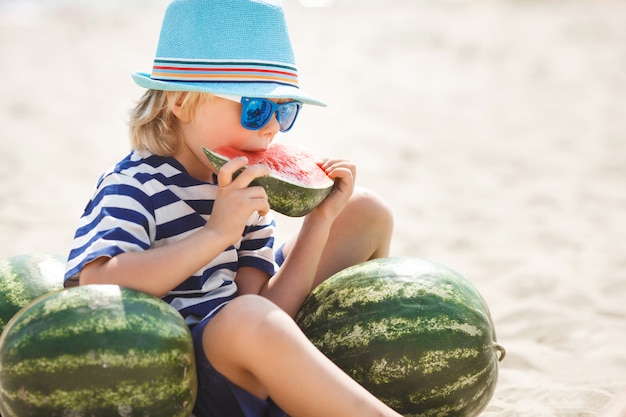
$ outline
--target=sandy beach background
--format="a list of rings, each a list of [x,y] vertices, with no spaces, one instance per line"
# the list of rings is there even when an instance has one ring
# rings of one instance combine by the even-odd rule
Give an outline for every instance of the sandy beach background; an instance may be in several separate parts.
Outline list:
[[[322,156],[345,156],[355,161],[359,168],[358,183],[380,193],[395,210],[396,222],[392,253],[429,259],[453,268],[473,281],[490,304],[500,341],[509,351],[502,365],[496,394],[483,416],[592,417],[626,381],[626,1],[620,0],[334,0],[317,0],[327,7],[306,7],[295,0],[286,0],[285,6],[299,66],[302,87],[330,103],[326,110],[306,106],[294,128],[284,139],[300,142]],[[62,1],[0,0],[0,258],[31,252],[68,253],[77,220],[100,173],[127,153],[126,114],[142,91],[130,80],[130,71],[150,69],[166,0]],[[285,237],[298,227],[298,220],[279,218]]]

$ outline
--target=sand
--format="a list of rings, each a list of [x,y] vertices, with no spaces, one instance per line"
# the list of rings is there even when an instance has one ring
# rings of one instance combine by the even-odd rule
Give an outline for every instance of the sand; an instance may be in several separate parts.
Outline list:
[[[359,166],[358,183],[380,193],[394,209],[396,226],[391,254],[415,256],[442,263],[472,280],[490,304],[500,342],[507,348],[496,393],[482,416],[582,417],[595,415],[626,382],[626,2],[619,0],[468,0],[325,0],[326,7],[306,7],[294,0],[285,1],[303,87],[329,103],[328,109],[306,107],[286,139],[299,142],[322,156],[345,156]],[[0,0],[0,258],[31,252],[68,253],[77,221],[100,172],[127,153],[126,113],[142,92],[128,76],[133,70],[150,70],[165,1],[59,1],[55,3]],[[299,220],[279,218],[282,236],[287,236],[297,228]]]

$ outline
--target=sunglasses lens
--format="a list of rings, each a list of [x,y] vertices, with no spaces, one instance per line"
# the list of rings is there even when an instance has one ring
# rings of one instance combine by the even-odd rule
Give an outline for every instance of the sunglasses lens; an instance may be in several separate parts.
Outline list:
[[[255,130],[259,129],[267,123],[272,115],[272,104],[270,101],[263,99],[244,99],[241,120],[242,125],[248,129]]]
[[[297,116],[300,107],[300,103],[295,102],[291,102],[279,106],[277,113],[277,119],[279,123],[280,129],[283,133],[284,132],[288,131],[293,125]]]

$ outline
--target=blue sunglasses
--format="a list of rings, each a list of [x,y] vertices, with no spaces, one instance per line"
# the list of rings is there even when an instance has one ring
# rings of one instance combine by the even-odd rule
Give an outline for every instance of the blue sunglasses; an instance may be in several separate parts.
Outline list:
[[[258,130],[264,127],[270,121],[275,113],[278,122],[280,131],[285,132],[289,131],[293,125],[301,108],[303,103],[299,101],[292,101],[278,104],[268,99],[262,98],[255,98],[221,95],[215,94],[215,96],[242,103],[241,125],[248,130]]]

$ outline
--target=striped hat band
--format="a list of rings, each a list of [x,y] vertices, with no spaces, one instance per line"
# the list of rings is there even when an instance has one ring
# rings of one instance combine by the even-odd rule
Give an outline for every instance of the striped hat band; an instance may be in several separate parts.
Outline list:
[[[271,82],[298,87],[297,67],[287,64],[268,61],[238,60],[209,60],[165,58],[157,57],[154,61],[151,78],[156,80],[167,81],[194,82]]]

